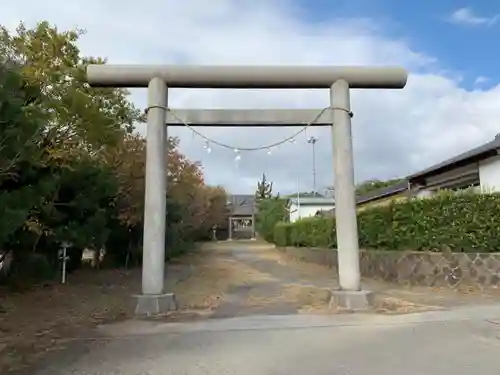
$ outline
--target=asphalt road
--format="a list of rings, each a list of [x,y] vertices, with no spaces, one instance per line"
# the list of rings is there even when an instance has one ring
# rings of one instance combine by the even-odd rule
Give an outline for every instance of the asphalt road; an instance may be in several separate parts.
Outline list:
[[[168,323],[132,321],[100,328],[103,338],[86,344],[86,351],[78,351],[40,371],[36,375],[203,375],[282,375],[299,374],[330,375],[350,374],[363,375],[385,375],[392,373],[411,375],[469,375],[473,373],[484,375],[500,375],[500,305],[489,306],[458,308],[454,310],[393,316],[369,314],[356,314],[321,316],[299,315],[273,316],[250,316],[185,323]]]

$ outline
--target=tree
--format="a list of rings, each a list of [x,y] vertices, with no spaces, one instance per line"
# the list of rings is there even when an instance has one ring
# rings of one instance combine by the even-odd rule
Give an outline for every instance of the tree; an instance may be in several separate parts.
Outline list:
[[[19,166],[24,163],[36,161],[40,156],[40,148],[37,143],[40,139],[45,124],[37,105],[40,95],[40,90],[35,86],[29,86],[20,74],[19,67],[8,62],[0,60],[0,182],[6,178],[11,178],[19,172]]]
[[[30,30],[21,24],[13,34],[0,26],[0,253],[14,254],[16,270],[25,270],[27,263],[35,266],[44,263],[56,270],[59,260],[57,254],[62,242],[72,242],[77,266],[84,248],[99,250],[105,246],[108,257],[124,265],[133,250],[141,251],[144,203],[145,139],[131,130],[137,122],[143,121],[143,117],[130,101],[126,90],[90,88],[84,81],[85,68],[88,63],[105,63],[104,59],[82,57],[76,43],[83,32],[79,30],[61,31],[46,22],[42,22]],[[168,138],[166,157],[168,161],[167,221],[166,236],[168,249],[172,250],[171,255],[180,249],[182,244],[206,237],[214,224],[227,224],[226,194],[223,188],[206,186],[199,163],[190,161],[179,151],[177,138]],[[32,255],[38,255],[37,261],[31,261]]]
[[[203,223],[207,203],[204,199],[202,190],[204,186],[204,180],[199,163],[190,161],[182,154],[178,151],[179,140],[176,138],[170,138],[167,143],[168,150],[167,151],[168,175],[167,193],[168,197],[182,208],[181,219],[178,224],[178,230],[185,236],[190,236],[197,232]]]
[[[218,186],[214,187],[210,186],[206,186],[203,190],[207,204],[207,208],[204,220],[205,224],[202,229],[204,234],[208,234],[213,227],[223,228],[228,225],[229,211],[227,205],[227,194],[223,187]]]
[[[52,190],[52,184],[48,178],[38,179],[34,178],[38,167],[42,165],[40,161],[43,155],[40,142],[44,124],[33,98],[39,93],[34,87],[30,87],[24,80],[20,74],[18,66],[4,60],[0,64],[0,218],[3,222],[0,226],[0,250],[11,238],[13,233],[23,227],[30,214],[30,209],[40,201],[42,196]],[[23,180],[29,182],[23,184]]]
[[[106,207],[110,204],[102,198],[111,199],[115,194],[104,181],[113,182],[109,173],[103,179],[104,170],[95,164],[91,157],[72,159],[71,164],[55,164],[50,151],[51,144],[45,137],[44,129],[46,118],[39,109],[36,87],[26,83],[15,64],[0,64],[0,135],[2,142],[0,149],[0,160],[2,167],[0,178],[0,249],[12,252],[17,263],[36,250],[43,249],[48,260],[55,261],[58,245],[65,239],[84,246],[101,246],[106,234]]]
[[[40,89],[40,107],[47,119],[45,136],[52,141],[53,153],[68,152],[78,150],[97,152],[107,145],[116,143],[122,131],[131,131],[135,123],[142,120],[140,112],[127,100],[128,92],[122,89],[92,88],[85,82],[85,68],[90,63],[104,64],[105,60],[101,58],[82,57],[76,43],[84,31],[78,29],[63,31],[45,21],[39,23],[33,28],[27,28],[22,22],[13,35],[4,27],[0,27],[0,55],[5,56],[20,67],[23,79],[29,84],[36,84]]]
[[[258,199],[266,199],[271,197],[272,195],[273,184],[272,182],[268,182],[266,177],[263,173],[261,180],[257,182],[257,188],[255,193],[255,197]]]
[[[382,188],[391,186],[396,184],[404,180],[405,179],[398,178],[396,179],[392,179],[384,181],[378,180],[368,180],[361,183],[356,186],[356,194],[360,196],[367,194],[372,191],[374,191]]]
[[[70,240],[80,246],[97,247],[102,246],[109,232],[108,222],[112,215],[108,208],[113,205],[116,194],[112,192],[115,185],[113,173],[103,161],[103,157],[110,147],[116,146],[134,123],[141,120],[140,112],[127,100],[128,93],[123,90],[90,88],[84,81],[85,67],[88,62],[104,63],[104,59],[82,58],[76,43],[82,32],[78,30],[61,31],[46,22],[42,22],[30,30],[21,23],[13,35],[0,26],[0,63],[2,68],[0,91],[0,140],[2,144],[0,152],[0,208],[5,225],[1,225],[0,246],[21,255],[28,250],[50,252],[57,251],[62,240]]]
[[[278,196],[270,198],[263,199],[258,202],[258,209],[256,217],[256,228],[258,233],[267,241],[272,241],[274,236],[274,228],[277,223],[281,221],[287,221],[288,217],[288,199],[283,199]]]
[[[144,207],[144,187],[146,146],[145,139],[137,134],[130,134],[124,133],[121,139],[116,145],[107,148],[103,154],[103,163],[112,169],[118,184],[118,191],[116,203],[116,215],[121,224],[128,228],[132,228],[142,223]]]

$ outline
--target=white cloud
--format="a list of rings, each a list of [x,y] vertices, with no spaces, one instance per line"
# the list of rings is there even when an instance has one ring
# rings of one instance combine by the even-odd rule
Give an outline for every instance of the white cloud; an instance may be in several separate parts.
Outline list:
[[[47,0],[43,2],[25,0],[3,4],[0,22],[14,28],[21,19],[29,24],[46,19],[62,28],[81,27],[88,31],[79,44],[85,54],[108,56],[111,63],[269,64],[309,64],[313,65],[370,64],[400,64],[412,71],[406,89],[391,91],[353,91],[352,96],[354,149],[357,179],[388,178],[410,173],[488,140],[499,132],[500,116],[500,85],[484,91],[468,91],[462,88],[456,74],[422,51],[415,51],[403,40],[393,40],[383,35],[383,26],[374,20],[334,18],[317,26],[300,19],[300,10],[289,0],[220,0],[213,2],[198,0],[161,0],[123,1],[118,4],[96,0],[77,1]],[[302,190],[312,190],[311,146],[306,142],[308,136],[316,135],[317,184],[318,188],[332,183],[331,136],[328,128],[313,128],[297,139],[298,143],[284,145],[271,153],[242,154],[241,163],[234,163],[234,152],[213,146],[210,156],[205,153],[202,140],[193,136],[187,129],[172,128],[168,133],[181,136],[181,148],[190,158],[203,161],[207,182],[224,185],[234,192],[252,192],[263,171],[281,192],[296,190],[298,174]],[[230,107],[320,108],[328,105],[328,92],[324,90],[176,90],[170,92],[171,107],[219,108]],[[284,128],[218,128],[212,129],[200,128],[204,134],[237,147],[265,145],[282,139],[296,130]],[[145,104],[145,90],[133,90],[133,99],[142,108]]]
[[[489,80],[489,78],[484,76],[479,76],[475,78],[474,84],[475,86],[479,86],[484,84],[488,82]]]
[[[495,24],[498,20],[500,16],[499,14],[495,15],[491,17],[486,17],[477,15],[471,8],[467,7],[463,7],[454,11],[448,18],[448,21],[452,23],[464,25],[469,25],[480,26],[478,25],[487,26],[491,26]]]

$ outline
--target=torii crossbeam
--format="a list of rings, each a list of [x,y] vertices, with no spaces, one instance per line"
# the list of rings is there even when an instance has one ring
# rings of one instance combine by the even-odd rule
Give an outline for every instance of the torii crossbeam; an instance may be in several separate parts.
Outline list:
[[[313,126],[331,126],[331,114],[319,108],[317,109],[172,109],[167,113],[166,120],[167,126],[172,126],[176,127],[185,125],[207,127],[241,127],[245,126],[260,127],[272,126],[277,127],[302,127],[310,125]]]
[[[338,266],[340,290],[332,293],[332,302],[354,310],[366,308],[370,304],[371,293],[361,290],[359,259],[351,128],[350,89],[403,89],[407,81],[407,71],[398,67],[375,67],[353,66],[348,67],[328,66],[193,66],[159,65],[155,66],[127,65],[90,65],[87,69],[87,78],[89,85],[97,87],[148,87],[147,143],[144,234],[143,247],[142,293],[139,297],[136,313],[154,315],[172,308],[172,294],[164,293],[165,231],[166,221],[166,175],[165,152],[167,121],[168,87],[199,88],[274,89],[330,89],[330,106],[328,123],[332,128],[333,162],[334,167],[336,230],[338,253]],[[206,125],[223,125],[222,116],[220,111],[211,121],[206,121]],[[206,116],[199,111],[198,116]],[[240,123],[232,125],[244,126]]]

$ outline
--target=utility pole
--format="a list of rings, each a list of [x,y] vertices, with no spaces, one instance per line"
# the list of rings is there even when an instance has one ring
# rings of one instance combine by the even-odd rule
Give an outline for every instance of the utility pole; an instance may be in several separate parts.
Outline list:
[[[316,197],[316,170],[315,151],[315,145],[318,140],[318,138],[312,136],[308,138],[307,142],[312,145],[312,164],[313,184],[313,192]]]
[[[300,185],[299,174],[297,174],[297,207],[298,219],[302,218],[301,217],[300,206]]]

